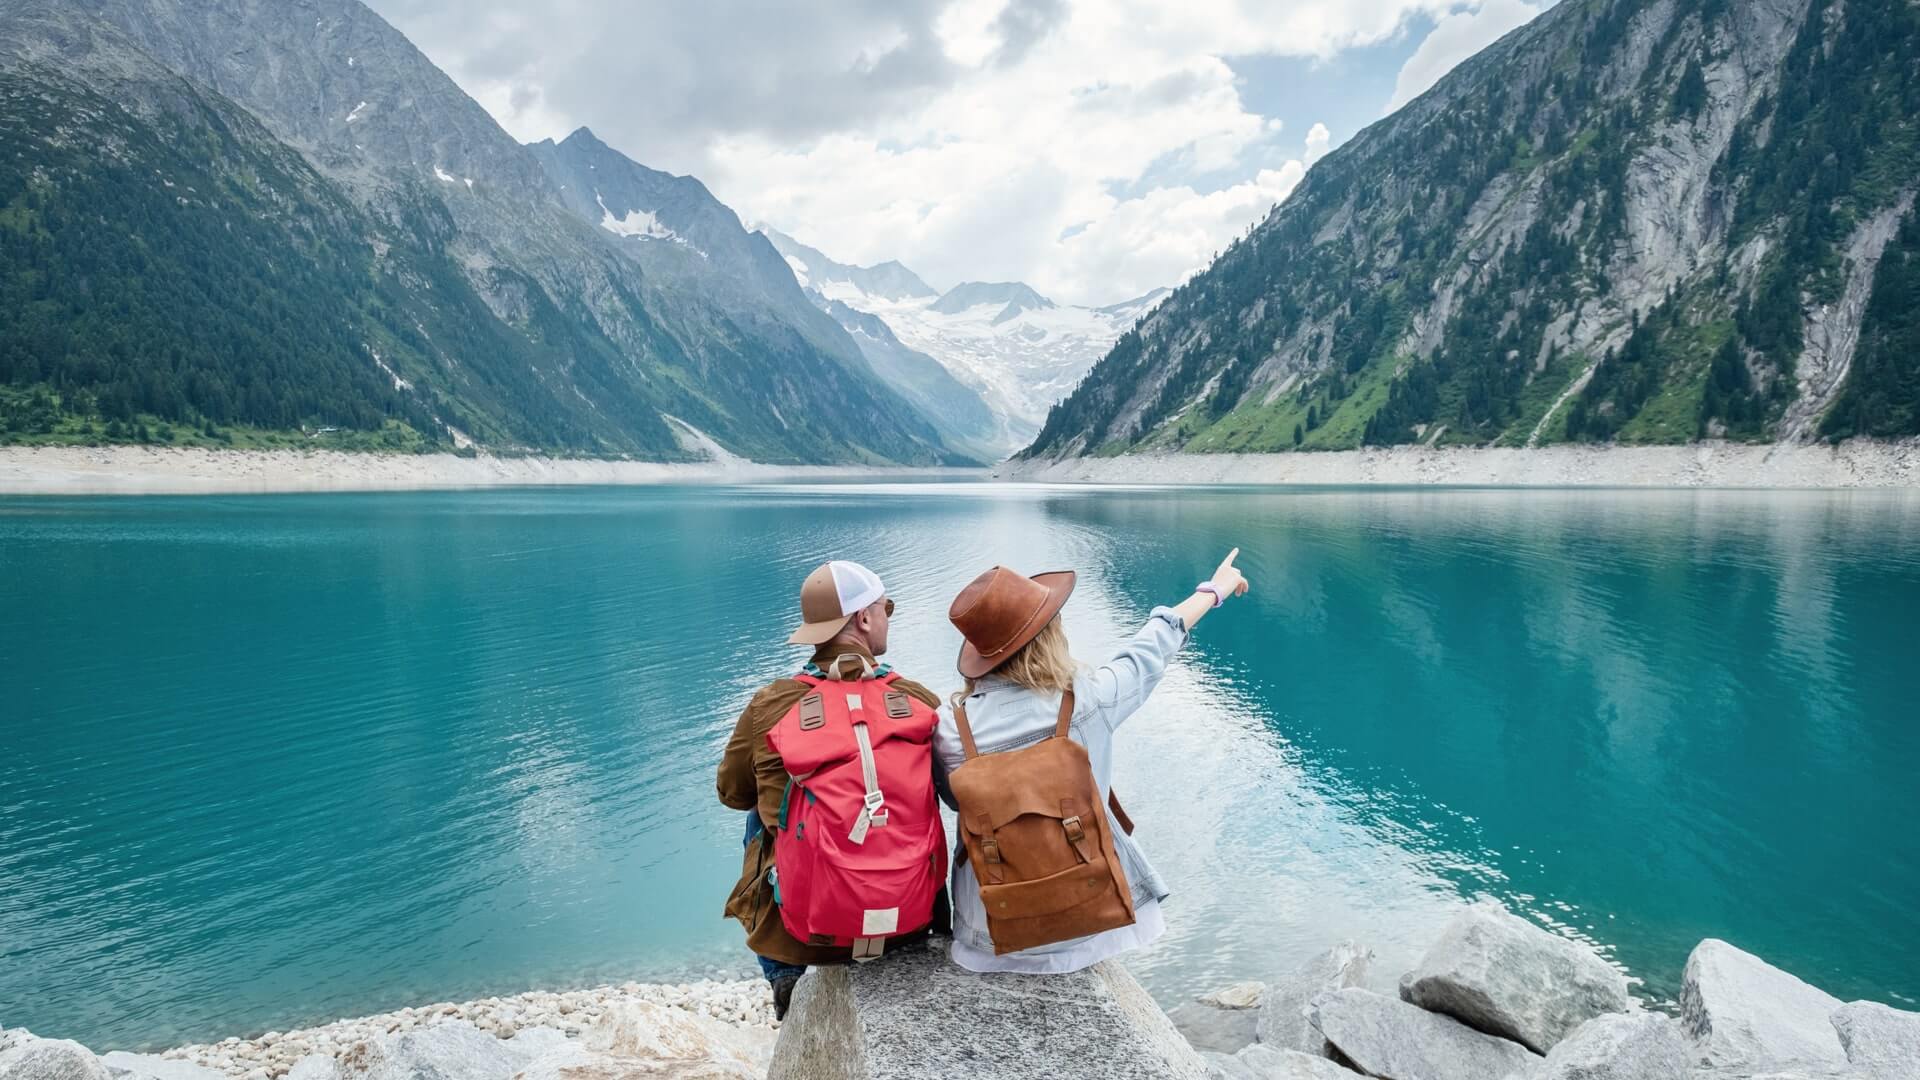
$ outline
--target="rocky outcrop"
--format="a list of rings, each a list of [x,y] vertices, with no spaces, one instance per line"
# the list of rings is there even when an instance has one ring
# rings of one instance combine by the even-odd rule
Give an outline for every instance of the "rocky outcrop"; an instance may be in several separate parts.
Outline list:
[[[1589,949],[1540,928],[1489,902],[1473,905],[1455,918],[1412,973],[1403,996],[1414,1005],[1452,1016],[1481,1031],[1510,1038],[1543,1055],[1582,1023],[1607,1013],[1624,1012],[1633,1006],[1626,978]]]
[[[1830,1017],[1849,1063],[1884,1080],[1920,1080],[1920,1013],[1901,1011],[1875,1002],[1857,1001],[1835,1010]]]
[[[65,1040],[40,1039],[23,1030],[0,1033],[0,1080],[111,1080],[108,1071],[86,1048],[77,1043]]]
[[[116,1080],[224,1080],[224,1073],[190,1062],[147,1054],[135,1054],[116,1050],[100,1056],[101,1063]]]
[[[1679,1024],[1664,1014],[1642,1012],[1630,1014],[1612,1013],[1588,1021],[1554,1046],[1540,1069],[1529,1080],[1663,1080],[1683,1076],[1692,1064],[1692,1048]]]
[[[993,1080],[1040,1075],[1096,1076],[1115,1080],[1206,1077],[1206,1064],[1125,969],[1111,960],[1077,973],[1058,975],[972,974],[950,963],[943,938],[926,946],[910,947],[863,966],[816,968],[802,978],[774,1051],[768,1080]]]
[[[1327,1057],[1326,1040],[1314,1029],[1309,1019],[1310,1004],[1322,993],[1364,985],[1374,953],[1348,940],[1319,955],[1271,987],[1261,1001],[1255,1036],[1261,1044],[1278,1049],[1294,1050],[1322,1057]]]
[[[1695,948],[1685,964],[1680,1002],[1682,1019],[1698,1046],[1700,1064],[1719,1067],[1845,1066],[1848,1060],[1831,1018],[1842,1002],[1752,955],[1718,939],[1706,939]]]
[[[1341,1055],[1366,1074],[1388,1080],[1524,1080],[1542,1059],[1517,1043],[1477,1031],[1456,1020],[1362,988],[1349,988],[1320,995],[1311,1003],[1311,1023]]]
[[[1276,1049],[1257,1044],[1243,1048],[1236,1054],[1205,1053],[1211,1074],[1217,1080],[1355,1080],[1360,1075],[1326,1058],[1297,1051]]]

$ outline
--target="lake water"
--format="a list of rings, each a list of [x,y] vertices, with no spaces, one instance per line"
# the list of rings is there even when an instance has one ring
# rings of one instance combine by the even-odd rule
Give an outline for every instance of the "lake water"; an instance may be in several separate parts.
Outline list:
[[[1162,1001],[1286,968],[1345,936],[1372,944],[1388,986],[1461,903],[1482,895],[1601,946],[1663,999],[1697,939],[1720,935],[1839,995],[1916,1007],[1920,1000],[1920,499],[1900,494],[1208,490],[1100,490],[991,485],[852,486],[0,501],[0,1022],[102,1046],[162,1046],[519,989],[751,970],[721,906],[738,868],[739,817],[714,801],[712,769],[736,713],[754,688],[800,662],[783,640],[800,577],[825,556],[854,557],[882,573],[899,602],[892,659],[905,673],[948,691],[958,639],[943,617],[950,596],[988,564],[1083,571],[1066,623],[1078,653],[1093,661],[1237,544],[1255,592],[1207,621],[1156,697],[1121,733],[1117,783],[1174,895],[1166,938],[1131,964]]]

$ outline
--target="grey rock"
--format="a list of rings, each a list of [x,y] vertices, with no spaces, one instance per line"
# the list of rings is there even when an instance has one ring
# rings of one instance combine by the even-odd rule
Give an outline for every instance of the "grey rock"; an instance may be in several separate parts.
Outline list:
[[[1856,1000],[1835,1010],[1830,1018],[1849,1063],[1886,1080],[1920,1080],[1920,1013],[1898,1010],[1879,1003]]]
[[[1830,1017],[1843,1004],[1834,997],[1744,951],[1718,939],[1706,939],[1695,948],[1685,964],[1680,1000],[1682,1021],[1695,1041],[1699,1064],[1720,1067],[1846,1066],[1846,1055]]]
[[[1235,1055],[1205,1054],[1213,1074],[1221,1080],[1355,1080],[1359,1075],[1325,1058],[1292,1050],[1281,1050],[1258,1044],[1244,1048]]]
[[[1182,1035],[1198,1050],[1232,1054],[1256,1042],[1257,1010],[1245,1008],[1222,1008],[1199,1002],[1188,1002],[1169,1010],[1167,1015]]]
[[[763,1029],[738,1027],[691,1011],[643,1001],[620,1003],[609,1008],[584,1035],[584,1048],[616,1059],[644,1063],[669,1075],[759,1078],[764,1072],[771,1053],[772,1036]],[[581,1047],[571,1043],[551,1048],[528,1072],[536,1072],[543,1064],[571,1078]]]
[[[972,974],[947,959],[945,938],[926,946],[909,946],[866,965],[816,968],[802,978],[773,1053],[768,1080],[979,1080],[1039,1076],[1094,1076],[1116,1080],[1207,1077],[1207,1065],[1122,965],[1109,961],[1080,972],[1058,975]]]
[[[1526,1077],[1543,1059],[1517,1043],[1479,1032],[1454,1019],[1360,988],[1348,988],[1319,995],[1310,1005],[1312,1024],[1343,1056],[1365,1074],[1390,1080],[1499,1080]]]
[[[156,1055],[136,1054],[123,1051],[114,1051],[100,1056],[101,1062],[116,1080],[225,1080],[225,1074],[213,1069],[183,1060],[164,1058]]]
[[[0,1080],[111,1080],[108,1071],[84,1046],[72,1041],[38,1038],[22,1028],[0,1033]]]
[[[1692,1048],[1678,1022],[1660,1013],[1639,1012],[1630,1014],[1609,1014],[1590,1020],[1553,1047],[1531,1080],[1669,1080],[1683,1075],[1692,1064]]]
[[[338,1080],[338,1071],[333,1055],[321,1053],[311,1053],[295,1061],[285,1080]]]
[[[1371,951],[1351,941],[1341,943],[1269,986],[1261,1001],[1256,1031],[1259,1043],[1277,1049],[1288,1049],[1326,1057],[1326,1043],[1309,1024],[1308,1010],[1313,999],[1322,993],[1360,985],[1365,981],[1373,955]]]
[[[1512,914],[1495,902],[1474,905],[1456,917],[1406,980],[1404,999],[1425,1009],[1448,1014],[1480,1030],[1514,1040],[1543,1054],[1582,1023],[1609,1012],[1624,1012],[1633,1007],[1626,977],[1584,946],[1551,933]]]
[[[508,1080],[527,1060],[502,1041],[464,1021],[453,1021],[358,1043],[344,1051],[337,1060],[338,1080]]]
[[[1257,981],[1243,981],[1202,996],[1198,999],[1201,1004],[1221,1009],[1240,1010],[1257,1008],[1263,999],[1267,984]]]

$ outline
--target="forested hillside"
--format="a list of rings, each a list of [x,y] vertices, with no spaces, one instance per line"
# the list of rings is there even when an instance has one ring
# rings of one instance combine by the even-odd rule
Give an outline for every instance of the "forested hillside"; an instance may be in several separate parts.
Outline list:
[[[1456,69],[1430,91],[1319,162],[1289,199],[1123,339],[1049,419],[1027,456],[1051,457],[1155,448],[1212,451],[1312,450],[1401,443],[1531,445],[1561,441],[1669,443],[1716,437],[1757,440],[1920,432],[1913,200],[1920,172],[1920,8],[1903,0],[1567,0]]]
[[[751,460],[931,463],[959,460],[923,415],[878,381],[846,333],[807,304],[788,274],[785,306],[749,289],[703,289],[644,257],[627,236],[574,213],[536,159],[387,24],[354,0],[324,0],[301,9],[254,0],[22,0],[0,12],[0,442],[150,442],[497,450],[672,460],[701,454],[693,428]],[[780,259],[715,203],[706,209],[783,275]]]

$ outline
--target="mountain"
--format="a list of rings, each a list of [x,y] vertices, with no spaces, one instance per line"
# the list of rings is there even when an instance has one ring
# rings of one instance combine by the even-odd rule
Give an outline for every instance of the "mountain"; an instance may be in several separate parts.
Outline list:
[[[765,224],[751,226],[766,236],[783,255],[802,285],[822,290],[829,285],[847,286],[861,294],[896,301],[939,295],[910,270],[897,261],[889,261],[868,267],[838,263],[820,252]]]
[[[837,301],[815,295],[822,307],[852,337],[878,376],[928,417],[950,448],[987,460],[1002,458],[1009,448],[997,439],[1000,430],[997,418],[977,391],[959,381],[946,367],[932,357],[904,345],[881,318]]]
[[[1270,451],[1400,443],[1534,445],[1561,441],[1667,443],[1714,437],[1757,441],[1920,431],[1920,264],[1913,204],[1920,177],[1920,7],[1895,0],[1565,0],[1455,69],[1425,94],[1318,162],[1289,199],[1125,336],[1050,417],[1025,456],[1045,458],[1135,450]]]
[[[355,0],[22,0],[0,15],[0,93],[16,105],[0,121],[13,152],[0,167],[0,277],[31,336],[9,334],[0,361],[0,415],[80,437],[156,427],[212,436],[319,426],[388,445],[459,445],[672,459],[698,455],[699,432],[755,461],[932,462],[958,460],[926,418],[878,379],[846,332],[806,301],[781,258],[692,180],[645,171],[581,133],[557,146],[522,147],[393,28]],[[609,209],[588,208],[551,175],[579,166],[619,174],[603,186]],[[636,214],[643,191],[662,200]],[[58,173],[26,162],[59,161]]]
[[[759,226],[822,307],[837,303],[856,313],[878,317],[904,349],[935,359],[989,409],[993,420],[989,431],[964,434],[968,447],[984,446],[996,457],[1023,446],[1036,434],[1048,408],[1069,390],[1116,339],[1169,292],[1164,289],[1103,309],[1058,305],[1023,283],[965,283],[938,295],[897,261],[864,268],[840,263],[778,231]]]

